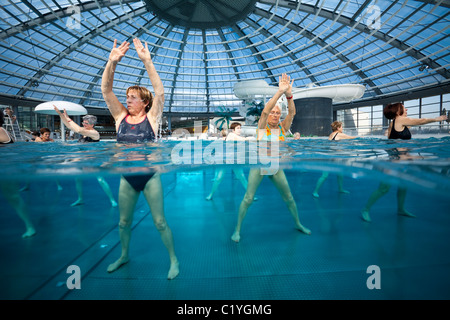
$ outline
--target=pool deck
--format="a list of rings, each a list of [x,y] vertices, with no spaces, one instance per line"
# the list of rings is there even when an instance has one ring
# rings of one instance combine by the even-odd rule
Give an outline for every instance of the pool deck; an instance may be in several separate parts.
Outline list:
[[[204,200],[211,188],[214,169],[202,171],[168,173],[163,176],[166,218],[174,236],[176,254],[180,262],[180,274],[175,280],[166,280],[170,260],[152,220],[146,201],[142,194],[136,207],[130,249],[130,261],[112,274],[106,272],[107,266],[119,257],[118,208],[112,208],[95,178],[84,180],[85,205],[75,207],[69,205],[77,198],[73,179],[62,180],[63,191],[56,191],[56,184],[31,182],[29,191],[21,192],[38,232],[33,238],[21,239],[24,226],[0,194],[3,205],[0,230],[2,263],[0,267],[0,299],[5,300],[142,300],[273,300],[374,299],[450,299],[450,232],[449,199],[425,197],[415,190],[409,192],[407,198],[408,207],[418,218],[407,218],[396,215],[395,187],[372,208],[372,223],[363,222],[358,214],[370,194],[378,185],[373,181],[355,181],[345,176],[344,184],[351,194],[338,194],[336,178],[332,173],[322,187],[319,200],[311,195],[320,172],[286,172],[303,224],[312,230],[311,236],[295,231],[293,221],[274,186],[266,177],[257,191],[258,200],[252,205],[244,222],[240,244],[229,239],[235,227],[238,209],[245,190],[229,170],[212,201]],[[73,274],[66,269],[73,264],[80,268],[80,289],[68,289],[67,280]],[[118,176],[106,178],[117,197]],[[368,287],[368,283],[380,283],[380,289]],[[379,273],[370,271],[372,265],[379,266]]]

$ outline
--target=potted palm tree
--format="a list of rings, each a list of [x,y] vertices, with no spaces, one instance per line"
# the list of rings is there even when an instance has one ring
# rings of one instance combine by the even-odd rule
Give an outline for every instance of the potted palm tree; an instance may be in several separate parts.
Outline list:
[[[261,115],[264,108],[264,103],[261,101],[252,101],[251,106],[251,107],[247,109],[247,111],[246,116],[249,117],[251,116],[255,118],[252,124],[254,124],[258,123],[259,120]]]
[[[218,117],[221,117],[215,121],[215,125],[220,132],[222,130],[224,125],[226,124],[226,128],[229,129],[229,125],[232,119],[232,115],[236,112],[237,112],[237,109],[235,108],[231,110],[228,109],[223,106],[220,106],[218,112],[215,112]]]

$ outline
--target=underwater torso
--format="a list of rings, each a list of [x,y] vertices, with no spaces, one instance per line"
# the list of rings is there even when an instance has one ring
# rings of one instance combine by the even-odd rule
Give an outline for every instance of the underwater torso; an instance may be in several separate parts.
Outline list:
[[[126,121],[129,115],[127,115],[121,122],[117,134],[117,142],[124,143],[135,143],[150,142],[156,140],[155,134],[149,121],[147,115],[143,121],[137,124],[131,124]],[[137,175],[124,175],[124,179],[136,190],[134,191],[140,192],[144,190],[147,183],[154,175],[156,173],[149,173],[151,174]]]
[[[411,134],[409,130],[406,126],[404,127],[403,131],[399,131],[401,132],[395,130],[395,120],[394,118],[392,125],[391,131],[390,134],[388,138],[391,139],[398,139],[407,140],[411,139]]]
[[[260,174],[263,175],[271,176],[276,174],[279,170],[278,166],[275,167],[277,168],[260,168]],[[260,140],[265,141],[271,141],[272,139],[272,132],[268,124],[266,127],[265,133],[261,138]],[[281,125],[279,123],[278,127],[279,129],[278,141],[285,141],[285,134],[283,129]],[[258,137],[258,133],[257,131],[257,135]]]
[[[128,114],[121,122],[117,134],[117,142],[126,143],[133,143],[148,142],[155,141],[156,137],[149,120],[147,116],[145,118],[142,122],[135,124],[131,124],[127,122]]]

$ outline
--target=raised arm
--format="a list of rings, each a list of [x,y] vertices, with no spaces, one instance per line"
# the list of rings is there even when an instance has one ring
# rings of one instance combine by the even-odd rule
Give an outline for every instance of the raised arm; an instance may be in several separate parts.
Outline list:
[[[55,105],[53,105],[55,110],[60,117],[61,121],[65,124],[65,126],[71,130],[84,136],[87,136],[95,140],[99,140],[100,139],[100,135],[98,131],[94,129],[95,130],[88,130],[83,127],[81,127],[72,120],[70,118],[67,113],[65,109],[63,114]]]
[[[275,106],[279,98],[284,94],[286,94],[287,89],[292,90],[292,85],[290,82],[290,77],[285,74],[283,74],[279,79],[279,86],[278,90],[274,95],[266,104],[261,114],[261,116],[258,123],[258,129],[264,129],[267,125],[268,117],[270,113]],[[289,97],[293,95],[290,93]],[[294,116],[295,114],[295,108],[294,110]]]
[[[258,122],[258,129],[265,129],[267,125],[269,115],[273,108],[275,107],[276,103],[283,93],[278,90],[275,94],[266,104],[261,114],[260,118]]]
[[[103,97],[112,115],[116,122],[121,118],[122,118],[127,114],[127,110],[112,91],[113,86],[113,82],[115,70],[118,63],[129,49],[129,42],[124,42],[117,48],[117,40],[114,40],[114,44],[112,49],[107,63],[104,70],[102,77],[101,89],[102,91]]]
[[[295,105],[293,97],[292,90],[294,80],[293,79],[291,83],[289,77],[284,81],[288,81],[286,82],[288,86],[288,87],[284,94],[285,94],[288,104],[288,113],[286,117],[281,123],[282,126],[285,132],[289,131],[296,113]]]
[[[139,39],[136,38],[132,40],[134,44],[139,57],[144,64],[150,79],[154,92],[154,96],[152,105],[148,113],[155,121],[159,121],[162,116],[164,104],[164,89],[163,84],[158,74],[151,58],[151,55],[146,42],[145,47]]]

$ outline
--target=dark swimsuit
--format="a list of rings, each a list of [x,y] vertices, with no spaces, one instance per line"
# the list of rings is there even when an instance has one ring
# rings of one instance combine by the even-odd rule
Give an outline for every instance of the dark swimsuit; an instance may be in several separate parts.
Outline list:
[[[86,136],[84,136],[80,138],[79,137],[78,142],[83,143],[98,142],[101,140],[95,140],[90,137]]]
[[[338,132],[337,131],[336,135],[333,136],[332,140],[335,140],[336,136],[340,133]]]
[[[391,139],[398,139],[407,140],[411,139],[411,134],[408,128],[405,126],[403,131],[399,132],[395,130],[395,120],[394,118],[392,125],[391,132],[388,138]],[[389,155],[391,159],[398,160],[400,160],[402,155],[408,155],[408,151],[400,150],[396,148],[392,148],[394,149],[389,149],[385,151],[389,154]]]
[[[131,124],[127,122],[128,114],[121,122],[117,134],[117,142],[122,143],[141,143],[155,141],[156,139],[155,134],[149,121],[147,116],[141,123],[135,124]],[[152,178],[155,173],[140,175],[130,175],[128,176],[124,175],[125,180],[138,192],[143,191],[148,181]]]
[[[124,143],[141,143],[155,141],[156,139],[154,132],[149,121],[147,116],[141,123],[135,124],[131,124],[127,122],[128,114],[122,121],[119,126],[117,134],[117,142]]]
[[[411,134],[409,130],[406,126],[404,127],[403,131],[399,132],[395,130],[395,120],[394,118],[392,125],[391,131],[389,136],[388,139],[398,139],[407,140],[411,139]]]

